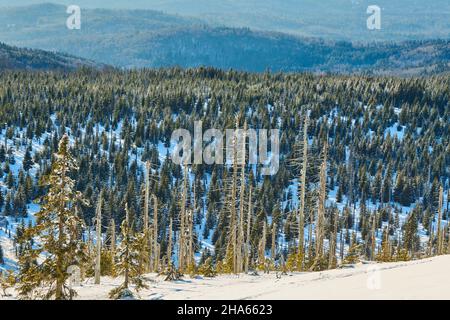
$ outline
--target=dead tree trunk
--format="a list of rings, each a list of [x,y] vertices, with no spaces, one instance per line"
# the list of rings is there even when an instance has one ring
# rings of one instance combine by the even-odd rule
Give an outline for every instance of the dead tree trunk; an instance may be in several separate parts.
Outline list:
[[[372,219],[371,237],[371,260],[374,261],[375,259],[375,255],[376,237],[376,211]]]
[[[174,219],[170,218],[168,234],[167,254],[167,263],[169,268],[171,268],[172,264],[172,240],[173,236],[172,232],[173,228],[173,220]]]
[[[328,269],[334,269],[336,265],[335,260],[336,262],[336,256],[337,238],[337,234],[339,215],[339,211],[336,210],[334,217],[334,224],[333,231],[331,235],[329,253]]]
[[[111,242],[110,246],[111,256],[114,257],[115,257],[116,245],[116,230],[115,221],[113,217],[111,220]]]
[[[244,269],[245,273],[247,273],[249,268],[250,249],[250,242],[251,220],[253,208],[252,197],[252,185],[250,182],[249,187],[249,196],[248,203],[247,222],[247,226],[245,250],[245,264]]]
[[[237,217],[236,207],[237,195],[237,177],[238,173],[237,160],[237,138],[235,133],[232,141],[233,163],[233,169],[231,185],[231,194],[229,206],[230,208],[230,218],[228,247],[232,250],[232,265],[233,273],[237,273],[238,268],[237,265],[237,222],[238,224]],[[236,120],[236,126],[239,124]]]
[[[181,203],[180,218],[179,242],[178,259],[179,269],[182,273],[185,268],[186,263],[185,259],[186,251],[185,253],[186,241],[185,239],[186,235],[186,207],[187,193],[188,173],[187,166],[185,166],[184,171],[184,175],[182,195]]]
[[[246,150],[246,141],[247,121],[244,124],[243,136],[241,137],[242,141],[242,148],[239,153],[239,158],[241,166],[240,186],[239,203],[239,224],[238,228],[237,251],[236,262],[237,266],[236,273],[241,273],[243,269],[243,263],[242,258],[244,247],[244,213],[245,175]]]
[[[271,258],[273,263],[275,263],[276,257],[276,230],[277,226],[275,222],[273,222],[272,225],[272,234],[271,251]]]
[[[299,230],[298,247],[298,254],[299,258],[298,262],[299,264],[298,268],[303,271],[304,253],[304,229],[305,205],[306,183],[306,176],[308,161],[307,162],[308,150],[308,133],[309,115],[306,111],[303,134],[303,147],[301,175],[299,180],[301,189],[299,202],[298,225]]]
[[[193,220],[194,214],[192,210],[190,210],[189,209],[187,218],[188,228],[188,236],[187,243],[188,241],[187,250],[187,267],[190,268],[192,267],[194,262],[193,245]]]
[[[443,230],[441,230],[442,217],[443,197],[443,188],[441,184],[440,189],[439,195],[438,210],[438,214],[437,233],[437,237],[436,235],[437,243],[437,255],[441,255],[442,254],[443,244],[444,237]]]
[[[102,195],[100,192],[100,195],[97,206],[96,211],[96,253],[95,274],[95,284],[100,284],[101,272],[101,259],[102,237],[102,221],[101,217],[102,203]]]
[[[260,266],[264,267],[265,263],[265,254],[266,242],[266,238],[267,230],[266,232],[267,226],[266,221],[264,221],[263,228],[262,236],[260,240],[258,258]]]
[[[143,228],[143,231],[146,236],[146,238],[148,242],[148,247],[150,252],[148,252],[148,259],[149,265],[144,267],[151,272],[153,266],[152,261],[152,249],[150,243],[151,245],[151,235],[149,231],[149,202],[150,188],[149,177],[150,173],[151,165],[149,161],[147,161],[146,164],[145,185],[144,202]]]
[[[156,271],[159,269],[159,262],[160,254],[159,256],[158,231],[158,200],[155,194],[152,195],[153,203],[153,237],[152,235],[153,241],[153,270]]]
[[[326,141],[323,151],[323,156],[322,163],[320,171],[319,192],[317,210],[317,216],[315,230],[316,231],[315,256],[314,262],[311,268],[311,272],[321,268],[321,262],[323,255],[324,230],[325,216],[326,187],[327,169],[327,150],[328,146]]]

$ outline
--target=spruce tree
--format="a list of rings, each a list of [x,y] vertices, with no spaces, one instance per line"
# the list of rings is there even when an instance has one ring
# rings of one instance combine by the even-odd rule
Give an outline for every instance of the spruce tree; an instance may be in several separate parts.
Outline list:
[[[38,238],[35,248],[29,247],[28,252],[19,264],[19,278],[32,279],[25,282],[30,285],[21,292],[27,296],[35,293],[45,299],[52,299],[63,300],[72,299],[77,293],[66,284],[70,275],[66,272],[70,265],[81,265],[85,257],[82,243],[79,238],[78,231],[82,223],[76,211],[76,202],[86,203],[79,192],[75,191],[75,181],[70,177],[70,173],[78,169],[74,159],[69,151],[69,137],[65,134],[59,143],[58,151],[55,155],[50,174],[43,180],[48,189],[47,194],[42,198],[40,211],[36,215],[36,225],[29,230],[28,240]],[[30,261],[36,261],[41,253],[42,261],[36,266],[30,268]],[[42,291],[39,285],[43,285],[44,289]]]
[[[128,204],[125,204],[125,209],[126,215],[121,225],[121,234],[122,238],[118,249],[116,270],[118,274],[124,277],[123,283],[121,285],[110,292],[110,298],[119,299],[132,298],[133,295],[129,288],[129,284],[134,284],[136,291],[147,287],[143,281],[142,276],[146,266],[140,262],[142,262],[142,255],[143,253],[141,249],[147,241],[146,234],[143,232],[136,235],[133,231],[133,224],[130,220],[130,214]]]
[[[27,171],[32,167],[33,163],[30,153],[29,149],[27,147],[27,149],[24,156],[23,163],[23,168],[26,172]]]

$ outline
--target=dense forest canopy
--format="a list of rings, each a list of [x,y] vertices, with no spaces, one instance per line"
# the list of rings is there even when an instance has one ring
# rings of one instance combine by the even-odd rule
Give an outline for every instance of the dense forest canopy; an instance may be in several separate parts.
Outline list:
[[[185,222],[179,215],[191,207],[194,245],[192,249],[205,262],[210,255],[224,272],[229,259],[230,235],[234,221],[230,211],[250,208],[250,264],[261,263],[261,250],[271,249],[273,261],[287,261],[297,245],[298,227],[299,167],[291,165],[303,137],[308,147],[304,210],[306,229],[313,227],[315,214],[323,206],[321,241],[336,239],[342,243],[339,253],[343,259],[344,249],[351,258],[358,253],[374,258],[376,248],[379,259],[389,261],[393,254],[412,257],[423,255],[428,245],[422,239],[433,232],[437,217],[447,221],[450,166],[450,77],[406,78],[355,76],[316,76],[308,74],[249,73],[208,68],[125,71],[104,71],[82,68],[75,72],[1,72],[0,77],[0,128],[8,143],[0,147],[2,187],[1,208],[5,216],[27,217],[27,205],[47,191],[39,181],[48,174],[60,140],[66,133],[70,140],[70,149],[79,167],[79,174],[73,174],[75,186],[88,201],[80,204],[80,214],[87,228],[92,225],[100,193],[104,233],[110,234],[112,220],[117,229],[127,214],[136,230],[143,229],[146,186],[146,161],[151,163],[149,187],[156,200],[158,216],[157,237],[161,259],[176,245],[178,232]],[[203,128],[232,129],[237,125],[257,129],[280,129],[280,169],[274,176],[262,176],[259,169],[245,167],[237,174],[232,167],[213,165],[194,165],[184,169],[167,159],[171,134],[175,128],[193,129],[195,120],[203,120]],[[324,263],[310,258],[316,249],[309,238],[309,268],[324,269]],[[301,136],[307,111],[310,119],[306,137]]]

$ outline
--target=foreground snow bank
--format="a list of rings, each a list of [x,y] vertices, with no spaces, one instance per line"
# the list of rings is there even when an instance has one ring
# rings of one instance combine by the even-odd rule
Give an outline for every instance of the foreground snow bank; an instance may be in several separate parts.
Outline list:
[[[149,289],[141,291],[139,295],[141,299],[178,299],[182,300],[191,299],[209,300],[220,299],[450,299],[450,256],[442,256],[424,260],[399,263],[375,264],[359,264],[353,267],[314,273],[296,273],[282,276],[278,278],[275,273],[267,275],[262,274],[258,276],[244,275],[223,275],[212,279],[200,278],[191,279],[187,276],[184,281],[167,282],[153,274],[147,275]],[[79,294],[78,299],[107,299],[108,293],[120,283],[120,279],[102,278],[102,284],[98,286],[93,284],[91,279],[87,280],[82,286],[75,288]]]

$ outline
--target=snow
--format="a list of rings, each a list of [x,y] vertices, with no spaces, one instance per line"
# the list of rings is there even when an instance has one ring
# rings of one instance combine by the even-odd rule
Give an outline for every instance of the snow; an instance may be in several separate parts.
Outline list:
[[[148,300],[214,300],[218,299],[231,300],[249,300],[253,299],[268,300],[286,299],[290,300],[327,299],[355,299],[359,300],[374,299],[450,299],[450,277],[448,270],[450,263],[450,255],[414,261],[379,264],[373,263],[362,263],[346,268],[310,273],[291,273],[277,277],[276,273],[253,275],[221,275],[214,278],[197,277],[193,278],[186,276],[183,280],[166,282],[163,277],[152,274],[146,275],[146,282],[150,288],[140,291],[138,298]],[[77,299],[88,300],[100,300],[107,299],[109,292],[121,283],[121,278],[102,277],[102,285],[95,285],[92,278],[87,279],[81,286],[73,288],[79,293]],[[11,297],[0,297],[0,299],[11,299]]]

